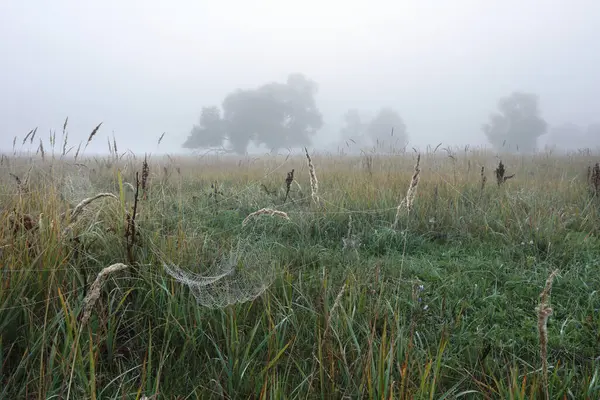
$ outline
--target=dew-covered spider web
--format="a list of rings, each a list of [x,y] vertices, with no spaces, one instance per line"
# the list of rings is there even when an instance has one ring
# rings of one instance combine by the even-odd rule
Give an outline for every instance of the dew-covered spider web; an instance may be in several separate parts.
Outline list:
[[[79,171],[79,173],[69,173],[63,177],[61,188],[61,194],[64,200],[73,205],[77,204],[82,200],[95,194],[94,189],[88,174],[83,171]]]
[[[276,267],[268,249],[263,246],[246,244],[234,248],[230,254],[219,259],[212,267],[208,268],[201,273],[187,271],[176,265],[163,263],[165,271],[176,280],[182,284],[188,286],[199,304],[208,308],[222,308],[232,304],[250,301],[261,295],[272,283],[275,277]]]

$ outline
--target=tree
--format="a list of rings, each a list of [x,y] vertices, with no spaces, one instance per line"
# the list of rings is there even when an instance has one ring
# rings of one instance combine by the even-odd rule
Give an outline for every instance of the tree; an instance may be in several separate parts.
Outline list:
[[[562,124],[550,127],[548,132],[547,145],[554,146],[559,150],[574,150],[580,147],[586,147],[586,140],[583,129],[579,125],[568,122]]]
[[[589,124],[586,129],[581,125],[568,122],[559,125],[553,126],[549,129],[548,136],[547,145],[555,147],[559,150],[570,150],[570,151],[596,148],[600,143],[600,124]]]
[[[352,141],[360,146],[369,145],[368,139],[365,135],[365,127],[362,122],[360,114],[357,109],[350,109],[344,114],[343,118],[344,124],[340,131],[342,141]]]
[[[366,132],[373,142],[379,146],[386,144],[393,146],[398,145],[404,147],[408,141],[408,136],[406,126],[403,120],[397,112],[390,108],[382,108],[374,118],[367,124]]]
[[[297,147],[309,145],[310,139],[323,125],[322,116],[316,106],[315,96],[317,92],[317,84],[301,74],[291,74],[285,83],[270,83],[251,90],[238,90],[226,96],[222,104],[223,114],[211,112],[203,125],[201,116],[201,126],[193,128],[183,147],[192,148],[229,144],[231,151],[243,155],[251,142],[257,145],[264,145],[274,150],[286,147]],[[218,119],[212,118],[218,115]]]
[[[212,107],[203,107],[201,113],[198,125],[194,125],[189,136],[183,145],[184,148],[195,149],[209,147],[216,147],[222,145],[223,137],[225,131],[219,108],[214,106]]]
[[[588,126],[586,132],[586,140],[587,146],[591,148],[596,147],[600,145],[600,123],[594,123],[589,125]]]
[[[507,150],[512,151],[531,152],[535,150],[537,146],[537,141],[539,137],[546,133],[547,127],[546,121],[540,117],[540,113],[538,103],[538,97],[533,94],[521,92],[513,92],[511,95],[500,99],[498,106],[499,112],[491,115],[489,123],[485,124],[482,128],[489,141],[496,150]]]
[[[403,146],[408,142],[408,136],[406,126],[402,119],[397,112],[389,108],[383,108],[369,121],[363,124],[359,111],[355,109],[348,110],[344,116],[344,125],[340,131],[342,140],[346,141],[351,140],[360,146],[370,146],[376,144],[380,146],[387,144],[394,146],[398,145]]]

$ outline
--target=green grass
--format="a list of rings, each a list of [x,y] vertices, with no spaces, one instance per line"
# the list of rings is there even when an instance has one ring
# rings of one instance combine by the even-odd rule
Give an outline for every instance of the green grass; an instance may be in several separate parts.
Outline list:
[[[390,228],[411,178],[414,155],[374,156],[370,167],[353,157],[314,156],[322,205],[312,204],[306,159],[265,157],[254,159],[203,158],[151,159],[148,195],[138,203],[136,242],[129,260],[125,237],[126,213],[132,211],[133,195],[119,180],[135,184],[135,171],[142,170],[142,158],[87,160],[78,171],[69,160],[10,158],[0,179],[2,205],[0,247],[0,398],[122,399],[147,397],[192,399],[223,398],[403,398],[410,399],[499,398],[522,399],[543,398],[536,306],[548,274],[559,268],[550,299],[554,312],[549,321],[549,390],[551,398],[600,399],[600,236],[600,201],[590,194],[584,171],[595,160],[588,156],[562,157],[545,155],[503,158],[508,172],[517,176],[498,187],[493,172],[497,160],[482,152],[463,152],[454,160],[432,153],[422,155],[421,177],[412,213],[403,213],[396,231]],[[189,289],[164,272],[163,261],[193,272],[204,273],[234,250],[241,267],[274,272],[271,285],[256,299],[219,308],[199,306]],[[88,176],[94,193],[113,192],[120,200],[105,198],[92,203],[73,225],[61,216],[78,202],[61,198],[63,176]],[[110,276],[86,326],[80,320],[85,297],[96,275],[105,267],[121,261],[131,268]],[[285,211],[291,220],[262,216],[242,226],[245,216],[265,206]],[[347,235],[349,214],[361,247],[343,250],[343,238]],[[293,184],[290,199],[284,204],[286,172],[294,168],[300,188]],[[13,229],[11,222],[28,213],[37,226],[33,230]],[[20,192],[9,172],[23,178],[32,164],[31,176]],[[488,183],[481,190],[480,167],[484,164]]]

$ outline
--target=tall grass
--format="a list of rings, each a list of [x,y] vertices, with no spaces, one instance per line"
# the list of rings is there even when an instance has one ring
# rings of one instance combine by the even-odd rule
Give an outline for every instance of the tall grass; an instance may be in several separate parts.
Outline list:
[[[587,172],[598,160],[591,155],[502,156],[502,165],[514,177],[497,185],[484,185],[500,164],[494,154],[475,149],[455,149],[445,155],[430,149],[422,153],[370,154],[357,157],[321,154],[293,157],[137,157],[131,154],[105,158],[69,157],[64,145],[53,143],[63,150],[60,159],[30,153],[7,155],[1,169],[0,250],[0,398],[19,398],[259,398],[513,398],[599,399],[600,310],[598,263],[600,259],[600,200]],[[165,263],[203,278],[222,266],[219,262],[238,247],[244,249],[229,274],[243,274],[250,260],[276,273],[260,297],[217,309],[199,306],[192,290],[164,272]],[[552,317],[539,324],[538,294],[544,290],[547,277],[558,267],[562,274],[552,288]],[[89,179],[90,191],[111,195],[95,198],[87,192],[74,199],[64,185],[75,175]],[[409,213],[398,213],[398,205],[416,179]],[[127,264],[123,272],[102,276],[104,284],[94,283],[105,266]],[[138,199],[130,188],[141,170],[144,194]],[[540,360],[540,339],[546,350]],[[319,169],[318,193],[314,183]],[[320,207],[311,206],[317,196]],[[283,218],[260,217],[263,213]]]

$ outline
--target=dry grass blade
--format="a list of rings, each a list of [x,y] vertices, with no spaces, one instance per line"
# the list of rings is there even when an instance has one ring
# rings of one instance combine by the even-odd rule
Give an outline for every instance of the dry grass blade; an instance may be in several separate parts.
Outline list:
[[[558,275],[559,270],[554,270],[547,278],[544,289],[540,294],[540,301],[536,310],[538,318],[538,330],[540,346],[540,355],[542,366],[542,380],[544,388],[545,398],[549,400],[548,375],[547,344],[548,342],[547,321],[554,311],[550,306],[550,295],[554,278]]]
[[[268,208],[264,208],[249,214],[243,221],[241,226],[245,226],[252,218],[262,215],[276,216],[284,219],[289,220],[289,216],[285,212]]]

